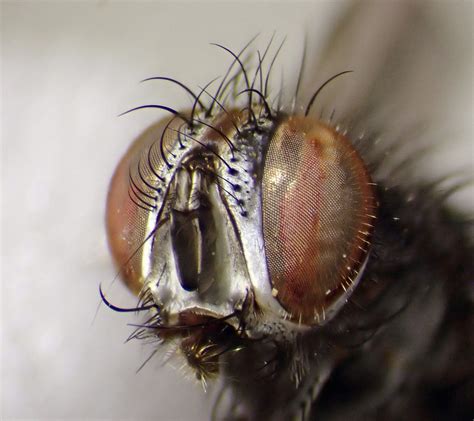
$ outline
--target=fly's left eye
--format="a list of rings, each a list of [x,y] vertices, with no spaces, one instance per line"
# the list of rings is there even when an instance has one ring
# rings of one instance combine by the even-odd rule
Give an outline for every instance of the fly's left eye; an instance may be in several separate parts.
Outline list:
[[[360,156],[346,137],[322,123],[305,117],[288,117],[280,124],[270,140],[263,167],[262,192],[263,231],[268,269],[274,296],[294,320],[308,325],[321,323],[331,311],[336,310],[347,298],[350,291],[354,286],[368,255],[375,209],[373,186],[370,176]]]

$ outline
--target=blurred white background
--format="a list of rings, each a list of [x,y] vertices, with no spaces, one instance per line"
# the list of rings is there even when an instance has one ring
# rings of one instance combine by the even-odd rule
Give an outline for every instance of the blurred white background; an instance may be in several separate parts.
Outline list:
[[[151,350],[137,342],[122,344],[132,329],[125,324],[134,321],[133,315],[120,315],[102,307],[93,323],[99,299],[98,283],[109,284],[115,274],[107,248],[104,227],[104,209],[108,184],[115,166],[128,145],[150,124],[165,115],[149,110],[117,118],[120,112],[141,104],[158,103],[180,108],[189,106],[189,99],[179,89],[162,82],[139,85],[141,79],[156,75],[172,76],[196,88],[223,72],[230,58],[208,43],[220,42],[237,51],[255,34],[261,33],[265,43],[276,30],[280,40],[286,34],[288,39],[281,57],[288,77],[299,65],[305,29],[315,50],[322,43],[337,15],[346,6],[347,2],[265,3],[211,3],[115,2],[103,0],[78,2],[2,1],[2,73],[1,77],[2,195],[2,360],[1,419],[69,419],[206,420],[212,404],[211,394],[204,395],[200,386],[155,358],[142,372],[134,373]],[[461,144],[452,143],[468,166],[472,163],[472,80],[459,95],[462,112],[456,113],[460,119],[468,119]],[[135,300],[117,284],[114,289],[114,303],[131,306]],[[467,65],[472,67],[472,50],[466,51]],[[442,18],[455,29],[456,25],[448,15]]]

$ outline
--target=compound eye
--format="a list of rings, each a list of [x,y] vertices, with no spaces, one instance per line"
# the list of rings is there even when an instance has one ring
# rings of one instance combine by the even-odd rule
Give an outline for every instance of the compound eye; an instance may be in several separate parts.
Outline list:
[[[368,256],[375,209],[375,201],[372,181],[362,159],[346,137],[324,124],[308,118],[290,117],[282,121],[270,141],[264,162],[262,184],[263,231],[268,268],[274,296],[294,320],[309,325],[323,323],[326,316],[337,309],[348,297]]]
[[[140,208],[132,200],[130,181],[130,168],[136,168],[133,164],[143,147],[143,139],[138,139],[130,148],[121,160],[114,173],[109,189],[107,201],[106,216],[107,232],[109,244],[114,260],[124,282],[132,292],[138,295],[144,282],[141,264],[142,254],[140,247],[147,234],[147,220],[149,212],[144,205]]]
[[[162,189],[152,168],[160,169],[164,166],[156,139],[160,139],[163,129],[170,120],[163,120],[152,126],[139,136],[130,147],[117,166],[110,184],[107,201],[106,214],[107,235],[110,249],[122,279],[130,290],[138,295],[142,288],[149,270],[150,253],[148,248],[151,242],[147,240],[152,232]],[[166,147],[176,141],[171,130],[164,139]]]

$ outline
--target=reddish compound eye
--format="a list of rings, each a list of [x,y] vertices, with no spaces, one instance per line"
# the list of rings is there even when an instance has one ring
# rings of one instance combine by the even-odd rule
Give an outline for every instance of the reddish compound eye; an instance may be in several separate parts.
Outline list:
[[[132,292],[138,295],[142,288],[149,268],[144,264],[148,259],[146,253],[149,253],[149,248],[144,247],[145,241],[151,230],[150,225],[156,213],[155,198],[159,195],[160,189],[150,189],[151,183],[156,183],[157,178],[149,165],[142,165],[148,161],[155,165],[162,162],[156,142],[156,138],[160,136],[166,121],[162,121],[154,125],[141,135],[130,147],[121,160],[114,173],[110,186],[107,201],[106,219],[109,244],[114,260],[121,273],[121,277]],[[168,142],[169,136],[164,140]]]
[[[346,291],[351,290],[357,280],[359,272],[367,258],[375,209],[373,186],[368,172],[360,156],[346,137],[320,122],[304,117],[289,117],[280,124],[269,144],[264,164],[262,187],[263,229],[268,269],[275,297],[296,321],[306,324],[320,323],[331,310],[347,297]]]
[[[129,194],[129,170],[133,159],[137,150],[141,147],[140,142],[131,146],[127,153],[122,159],[116,169],[111,183],[108,195],[106,220],[107,224],[107,231],[110,248],[117,266],[121,271],[122,277],[131,291],[138,294],[143,284],[142,273],[139,266],[140,256],[134,256],[133,252],[141,253],[139,247],[144,235],[146,231],[146,223],[145,221],[146,211],[133,203],[130,199]]]

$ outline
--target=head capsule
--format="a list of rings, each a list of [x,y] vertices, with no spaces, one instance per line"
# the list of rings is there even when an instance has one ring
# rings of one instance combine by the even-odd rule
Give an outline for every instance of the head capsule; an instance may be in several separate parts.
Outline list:
[[[224,318],[237,329],[244,322],[250,335],[271,331],[272,326],[309,327],[323,324],[337,312],[359,280],[369,253],[373,218],[376,206],[371,179],[360,156],[347,138],[328,125],[312,118],[269,113],[269,109],[255,104],[251,111],[234,109],[208,117],[203,114],[190,125],[186,119],[174,118],[151,128],[133,144],[117,168],[110,188],[107,209],[109,243],[116,262],[121,267],[128,286],[136,293],[144,291],[160,309],[160,322],[167,326],[176,326],[201,317],[219,320]]]

